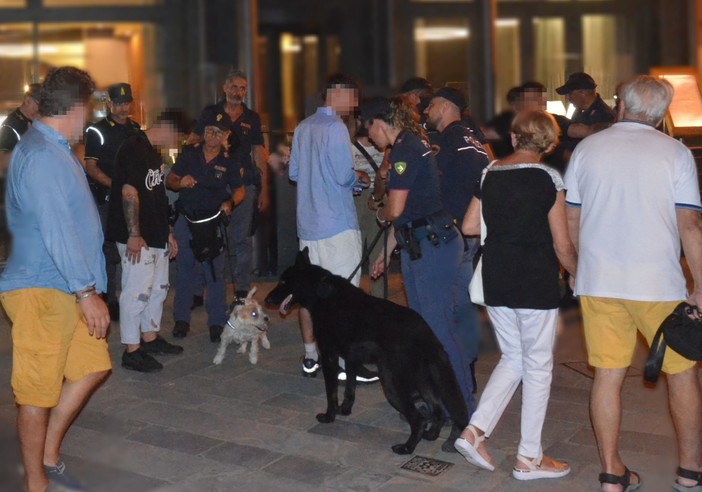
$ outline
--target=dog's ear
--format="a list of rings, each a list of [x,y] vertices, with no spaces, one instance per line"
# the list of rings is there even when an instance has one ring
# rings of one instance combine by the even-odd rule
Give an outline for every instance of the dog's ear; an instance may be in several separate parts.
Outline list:
[[[251,300],[253,297],[257,289],[254,285],[249,291],[246,297],[246,299]]]
[[[316,293],[319,297],[323,299],[327,299],[333,295],[337,291],[333,283],[332,275],[325,275],[321,277],[317,285]]]
[[[296,257],[296,266],[305,267],[310,265],[311,263],[309,257],[309,249],[310,248],[306,247],[304,249],[299,252],[298,253]]]

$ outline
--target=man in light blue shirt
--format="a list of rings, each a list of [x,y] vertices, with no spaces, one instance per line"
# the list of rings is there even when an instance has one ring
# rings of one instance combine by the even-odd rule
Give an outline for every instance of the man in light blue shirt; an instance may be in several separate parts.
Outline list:
[[[368,186],[370,181],[366,173],[354,171],[354,166],[348,130],[341,117],[351,115],[358,104],[358,86],[350,77],[339,74],[329,77],[323,94],[324,106],[317,109],[316,113],[302,121],[295,130],[292,145],[289,172],[289,179],[297,183],[297,226],[301,249],[308,248],[311,262],[345,278],[349,277],[361,260],[362,244],[352,189],[357,180]],[[314,376],[320,368],[310,314],[306,309],[300,309],[299,314],[301,332],[305,350],[302,366],[304,376]],[[360,269],[351,280],[354,285],[358,286],[360,279]]]
[[[79,484],[65,473],[65,465],[59,458],[59,450],[66,431],[95,388],[103,381],[111,368],[105,337],[110,323],[108,308],[97,294],[106,290],[105,264],[102,249],[103,237],[97,210],[82,167],[71,152],[70,145],[80,137],[88,113],[87,104],[95,85],[86,72],[72,67],[61,67],[48,73],[41,90],[39,104],[40,117],[15,148],[9,166],[6,197],[8,223],[13,239],[12,252],[0,280],[0,300],[12,322],[13,360],[11,383],[18,409],[17,425],[25,474],[25,490],[43,490],[51,483],[62,490],[82,490]]]

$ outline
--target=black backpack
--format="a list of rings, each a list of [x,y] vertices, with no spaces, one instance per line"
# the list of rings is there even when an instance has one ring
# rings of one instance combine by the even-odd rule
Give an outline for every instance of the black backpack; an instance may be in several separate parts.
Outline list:
[[[698,308],[682,301],[663,322],[654,336],[646,363],[644,373],[645,380],[656,383],[661,370],[666,347],[669,347],[685,358],[694,361],[702,361],[702,319],[693,319],[688,316]]]

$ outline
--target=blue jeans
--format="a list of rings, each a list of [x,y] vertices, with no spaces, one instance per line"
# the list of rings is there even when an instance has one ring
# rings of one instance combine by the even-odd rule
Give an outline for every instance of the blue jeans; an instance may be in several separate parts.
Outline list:
[[[228,233],[230,252],[230,260],[234,273],[235,290],[239,291],[248,291],[250,287],[252,267],[252,258],[253,252],[251,231],[254,209],[257,205],[258,195],[256,186],[248,184],[245,188],[245,197],[243,201],[233,209],[230,222],[228,229]]]
[[[190,244],[191,235],[185,217],[180,216],[175,223],[174,235],[178,245],[178,253],[176,257],[176,264],[177,268],[174,304],[174,320],[190,323],[191,310],[194,288],[198,274],[203,276],[207,287],[206,306],[208,317],[208,324],[223,326],[227,322],[226,309],[224,266],[224,252],[212,261],[212,268],[208,262],[198,262],[194,256]],[[214,268],[214,279],[212,274]]]
[[[472,362],[477,358],[479,343],[478,318],[475,306],[470,302],[468,287],[472,278],[473,270],[472,261],[480,240],[473,238],[463,238],[465,248],[454,280],[453,291],[453,312],[457,329],[456,333],[461,349],[466,355],[466,359]]]
[[[446,243],[440,242],[439,246],[434,246],[427,240],[420,241],[422,258],[411,261],[406,249],[402,249],[402,273],[409,307],[418,312],[427,322],[447,353],[466,404],[469,416],[474,411],[475,404],[472,392],[473,386],[470,365],[472,360],[460,344],[454,314],[453,289],[464,248],[460,235]]]

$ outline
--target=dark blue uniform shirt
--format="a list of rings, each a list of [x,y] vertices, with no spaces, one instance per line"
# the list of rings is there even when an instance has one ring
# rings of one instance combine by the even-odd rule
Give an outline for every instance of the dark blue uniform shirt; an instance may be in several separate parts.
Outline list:
[[[460,121],[455,121],[447,126],[436,138],[436,159],[439,171],[442,197],[445,208],[457,221],[461,222],[473,195],[476,184],[480,179],[482,171],[488,164],[487,154],[471,130]]]
[[[432,151],[428,144],[417,135],[404,130],[397,138],[389,155],[390,165],[389,177],[387,186],[388,190],[409,190],[404,209],[400,217],[394,221],[394,227],[399,228],[411,221],[419,219],[438,212],[444,209],[441,196],[438,172]]]
[[[243,112],[232,124],[229,140],[230,152],[235,161],[239,163],[243,172],[243,181],[245,185],[260,185],[260,177],[252,158],[252,147],[256,145],[263,145],[264,143],[261,127],[260,117],[256,112],[243,105]],[[205,124],[201,115],[192,131],[202,136],[204,132]],[[224,112],[226,101],[224,100],[213,106],[216,111]]]
[[[178,156],[171,172],[181,177],[191,175],[198,183],[192,188],[184,188],[179,191],[179,208],[189,214],[208,213],[218,210],[224,201],[231,198],[231,190],[241,187],[243,183],[239,167],[232,157],[221,153],[210,161],[206,163],[202,146],[187,146]]]

